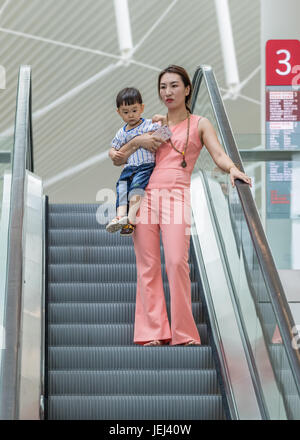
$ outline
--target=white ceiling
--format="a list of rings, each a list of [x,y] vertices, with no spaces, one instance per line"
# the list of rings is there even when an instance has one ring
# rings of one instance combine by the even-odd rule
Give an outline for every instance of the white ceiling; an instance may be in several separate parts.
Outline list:
[[[111,139],[123,122],[115,112],[115,96],[121,88],[132,85],[140,89],[145,103],[145,118],[163,110],[157,95],[157,72],[169,64],[183,65],[192,76],[196,67],[200,64],[212,65],[221,90],[225,93],[226,86],[214,0],[128,0],[132,31],[133,45],[138,47],[129,66],[115,66],[120,59],[113,0],[0,0],[0,63],[6,69],[6,89],[1,91],[1,110],[0,133],[9,134],[13,131],[18,72],[20,65],[27,64],[32,67],[33,107],[33,124],[35,171],[46,182],[45,191],[52,202],[96,202],[96,192],[103,187],[113,188],[120,171],[118,167],[113,167],[109,159],[97,161],[109,148]],[[259,0],[229,0],[231,19],[240,78],[241,82],[260,66],[260,9]],[[260,133],[260,71],[257,72],[241,91],[244,98],[224,101],[234,133]],[[80,165],[85,167],[71,176],[58,180],[59,174]],[[170,10],[159,24],[154,26],[169,7]]]

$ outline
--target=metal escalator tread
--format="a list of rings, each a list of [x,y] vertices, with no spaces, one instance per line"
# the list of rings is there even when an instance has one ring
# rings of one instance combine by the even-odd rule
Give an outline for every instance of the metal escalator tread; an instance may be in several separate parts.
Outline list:
[[[130,324],[49,324],[48,335],[50,345],[55,346],[67,345],[72,346],[122,345],[131,345],[133,340],[134,328],[134,323]],[[207,329],[206,324],[198,324],[197,327],[203,344],[207,344]]]
[[[195,395],[200,394],[213,395],[217,393],[217,379],[215,370],[163,369],[156,370],[150,369],[136,370],[134,376],[131,370],[99,370],[61,371],[59,370],[51,371],[49,378],[52,395],[118,395],[148,395],[165,394],[163,395],[176,394]]]
[[[202,346],[179,346],[145,347],[133,343],[136,278],[135,257],[131,237],[120,237],[119,233],[110,234],[105,231],[105,213],[103,207],[95,204],[75,205],[49,205],[48,230],[48,391],[47,419],[66,419],[145,420],[149,419],[170,420],[225,419],[223,405],[205,322],[200,297],[200,290],[195,278],[193,261],[189,261],[192,292],[192,310],[202,342]],[[170,296],[165,267],[162,247],[162,273],[168,314],[170,320]]]
[[[220,395],[211,395],[207,396],[203,395],[159,395],[135,396],[129,395],[107,396],[69,396],[51,396],[49,399],[49,410],[53,419],[58,420],[97,420],[101,419],[108,420],[218,420],[223,418],[223,413],[222,400]]]
[[[115,282],[107,282],[105,283],[49,283],[48,288],[49,302],[57,303],[64,302],[74,303],[78,302],[82,303],[86,302],[89,303],[94,302],[98,303],[105,302],[135,302],[136,294],[136,282],[119,283]],[[200,296],[199,287],[197,282],[191,282],[192,300],[194,302],[200,302]],[[164,282],[163,285],[167,300],[169,297],[169,287],[167,282]]]
[[[111,264],[54,264],[49,263],[48,272],[49,281],[54,283],[57,282],[95,282],[99,280],[103,282],[111,282],[115,281],[120,282],[131,282],[136,280],[136,267],[135,263],[115,265]],[[167,277],[164,264],[162,264],[163,271],[162,275],[163,277],[163,281],[167,281]],[[194,268],[193,264],[190,264],[190,272],[191,280],[194,276]]]
[[[119,324],[132,323],[134,320],[135,306],[135,302],[129,303],[103,303],[98,304],[92,303],[56,303],[48,305],[48,312],[50,317],[51,323],[56,324],[100,324],[121,323]],[[198,303],[193,303],[192,308],[196,323],[202,321],[202,304]],[[170,312],[170,303],[167,301],[167,311]]]

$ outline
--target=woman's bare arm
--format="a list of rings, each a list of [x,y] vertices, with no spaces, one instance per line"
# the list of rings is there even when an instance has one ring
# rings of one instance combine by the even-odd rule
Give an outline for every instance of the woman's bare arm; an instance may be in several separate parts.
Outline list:
[[[159,138],[155,137],[155,131],[153,134],[147,133],[137,136],[124,145],[115,153],[110,150],[109,153],[114,165],[119,166],[126,163],[129,156],[135,152],[138,148],[142,146],[143,148],[147,149],[154,154],[159,147],[164,141]]]
[[[251,185],[251,179],[244,173],[239,170],[238,169],[228,155],[224,151],[221,145],[218,140],[216,132],[212,124],[207,118],[204,117],[199,120],[198,130],[199,128],[199,135],[203,145],[205,145],[216,165],[224,171],[230,174],[232,186],[234,186],[234,179],[237,178],[246,182]]]

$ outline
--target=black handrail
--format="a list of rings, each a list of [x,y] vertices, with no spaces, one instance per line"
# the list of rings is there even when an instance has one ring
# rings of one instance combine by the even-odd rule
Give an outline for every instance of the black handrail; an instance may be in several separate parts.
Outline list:
[[[31,66],[21,66],[19,72],[16,106],[14,142],[12,173],[10,215],[8,242],[6,297],[4,314],[5,348],[2,353],[2,375],[0,383],[0,419],[13,420],[18,418],[19,374],[20,355],[19,350],[22,295],[22,236],[24,209],[24,193],[26,169],[33,172],[33,157],[31,111]]]
[[[259,215],[248,184],[236,179],[235,181],[237,192],[252,241],[257,257],[267,288],[267,292],[270,298],[277,321],[279,330],[281,334],[297,389],[300,396],[300,348],[296,349],[292,347],[291,342],[295,335],[292,330],[296,328],[279,276]],[[202,80],[205,80],[209,94],[224,147],[228,155],[241,171],[244,171],[241,159],[225,109],[218,85],[211,67],[202,65],[198,67],[194,75],[193,82],[194,91],[198,91]],[[197,93],[193,93],[195,97],[192,101],[192,111],[194,110]]]

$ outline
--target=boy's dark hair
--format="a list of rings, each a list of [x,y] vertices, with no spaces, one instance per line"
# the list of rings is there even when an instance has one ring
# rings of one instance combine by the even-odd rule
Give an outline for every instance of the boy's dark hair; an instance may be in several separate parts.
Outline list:
[[[137,103],[142,104],[142,98],[140,93],[138,89],[131,87],[129,88],[125,88],[120,91],[117,96],[116,101],[117,108],[118,108],[122,105],[132,105]]]

